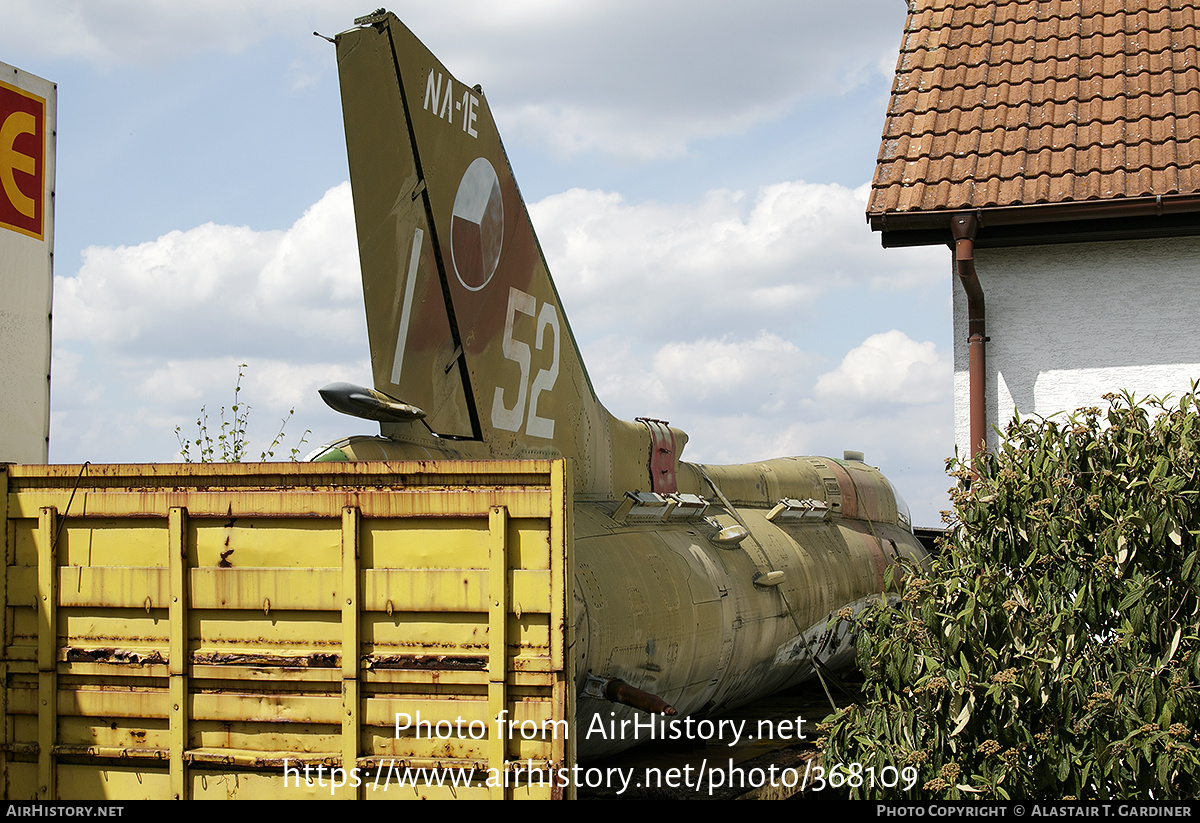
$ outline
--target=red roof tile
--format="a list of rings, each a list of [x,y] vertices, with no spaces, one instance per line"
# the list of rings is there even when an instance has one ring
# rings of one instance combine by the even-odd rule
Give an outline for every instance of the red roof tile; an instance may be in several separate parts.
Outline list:
[[[1191,0],[911,0],[868,211],[872,215],[1014,206],[1200,192],[1200,52],[1197,47],[1197,15]]]

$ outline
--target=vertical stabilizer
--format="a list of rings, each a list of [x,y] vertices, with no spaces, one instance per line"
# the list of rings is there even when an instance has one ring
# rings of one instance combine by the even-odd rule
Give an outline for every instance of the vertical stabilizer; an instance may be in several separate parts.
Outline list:
[[[550,450],[573,455],[577,430],[603,413],[595,399],[483,93],[460,82],[390,13],[365,26],[342,34],[337,39],[345,123],[366,302],[375,389],[425,410],[428,427],[437,435],[483,441],[497,455]]]

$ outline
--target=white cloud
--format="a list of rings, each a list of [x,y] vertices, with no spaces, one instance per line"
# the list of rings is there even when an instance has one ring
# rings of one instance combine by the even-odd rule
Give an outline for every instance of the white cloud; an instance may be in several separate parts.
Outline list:
[[[683,155],[697,139],[739,134],[782,115],[807,95],[835,96],[878,76],[881,53],[895,54],[899,14],[852,13],[843,5],[807,0],[785,4],[767,0],[747,0],[739,4],[666,0],[648,4],[629,0],[487,3],[480,0],[451,0],[403,10],[403,20],[460,79],[470,85],[482,83],[510,140],[543,145],[564,156],[594,151],[636,162]],[[346,29],[367,9],[348,0],[260,0],[254,3],[214,0],[198,3],[169,3],[158,0],[72,0],[50,4],[28,0],[9,0],[0,7],[0,36],[9,60],[69,60],[107,68],[121,66],[158,67],[203,55],[236,55],[273,39],[312,40],[313,29],[330,36]],[[306,60],[290,69],[292,88],[305,87],[320,69]]]
[[[752,338],[727,336],[720,339],[703,338],[670,342],[655,349],[641,340],[606,337],[590,342],[585,351],[585,360],[600,399],[625,418],[640,416],[683,415],[704,417],[751,414],[774,414],[787,403],[797,400],[806,381],[810,378],[813,358],[785,339],[765,331]]]
[[[933,403],[947,396],[946,386],[951,385],[953,368],[951,358],[947,353],[939,352],[933,342],[915,342],[897,329],[870,336],[859,346],[847,353],[838,368],[820,376],[815,387],[815,395],[821,400],[842,403],[898,403],[907,405]]]
[[[628,0],[585,0],[568,4],[529,2],[497,4],[491,12],[469,4],[453,18],[413,11],[411,27],[467,83],[482,82],[510,139],[543,142],[564,155],[596,150],[636,161],[683,155],[693,140],[739,133],[782,115],[804,96],[840,94],[876,75],[880,53],[896,51],[899,14],[853,13],[846,5],[805,0],[786,4],[762,0],[733,4],[665,0],[649,4]]]
[[[307,35],[319,21],[348,29],[361,6],[325,0],[258,0],[252,4],[233,0],[206,0],[200,3],[179,3],[160,0],[67,0],[48,4],[37,0],[7,0],[0,12],[0,29],[21,42],[22,50],[54,58],[85,61],[103,67],[118,65],[152,65],[172,62],[205,52],[232,53],[242,51],[267,37],[283,32]]]
[[[822,294],[845,288],[915,288],[935,282],[944,275],[940,250],[884,250],[875,243],[863,221],[866,190],[794,181],[765,186],[754,193],[714,190],[694,204],[664,205],[651,202],[630,204],[614,193],[573,189],[529,206],[544,252],[568,309],[586,305],[587,313],[572,311],[573,327],[581,338],[612,331],[615,323],[630,333],[661,341],[680,334],[717,338],[734,331],[753,334],[765,328],[785,335],[810,319]]]
[[[135,247],[90,247],[76,276],[56,278],[52,450],[54,460],[171,460],[176,453],[175,425],[192,427],[202,404],[208,407],[211,429],[216,429],[220,406],[232,406],[239,363],[248,363],[239,401],[253,406],[251,439],[268,442],[291,407],[298,411],[287,427],[295,439],[307,428],[319,431],[318,440],[365,428],[324,408],[315,390],[338,379],[369,383],[364,315],[348,183],[331,189],[285,232],[208,224],[186,231],[176,231]]]
[[[757,337],[748,340],[708,339],[667,344],[656,353],[653,360],[654,370],[677,402],[702,405],[708,409],[736,408],[742,410],[766,411],[777,406],[777,400],[769,399],[789,391],[796,376],[807,369],[810,359],[793,344],[774,334],[760,332]]]
[[[57,278],[55,296],[55,343],[86,343],[107,348],[113,354],[147,353],[178,357],[203,349],[208,354],[242,358],[253,348],[280,353],[299,360],[326,358],[332,349],[349,355],[347,344],[364,321],[349,185],[345,183],[332,189],[287,231],[256,231],[249,228],[206,224],[187,231],[175,231],[137,246],[87,248],[83,255],[83,264],[75,276]]]

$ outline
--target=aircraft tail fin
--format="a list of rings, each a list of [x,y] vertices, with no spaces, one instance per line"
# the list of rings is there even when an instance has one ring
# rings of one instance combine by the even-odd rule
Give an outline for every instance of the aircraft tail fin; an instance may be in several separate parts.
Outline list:
[[[336,41],[375,390],[425,411],[425,423],[437,436],[483,441],[495,455],[520,453],[523,449],[554,448],[568,455],[577,449],[564,447],[573,430],[601,413],[505,154],[485,95],[457,80],[395,16],[385,12],[362,19],[368,24],[339,35]]]

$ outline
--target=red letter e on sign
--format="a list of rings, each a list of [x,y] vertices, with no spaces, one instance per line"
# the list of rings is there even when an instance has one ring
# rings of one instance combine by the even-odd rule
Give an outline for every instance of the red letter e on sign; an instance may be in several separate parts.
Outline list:
[[[39,240],[43,239],[44,146],[45,99],[0,82],[0,227],[11,229]]]

